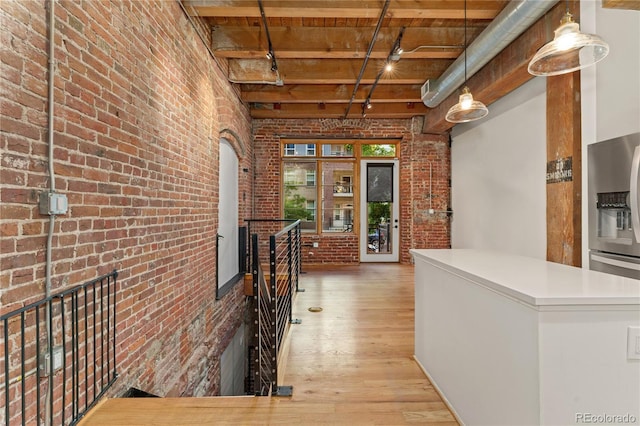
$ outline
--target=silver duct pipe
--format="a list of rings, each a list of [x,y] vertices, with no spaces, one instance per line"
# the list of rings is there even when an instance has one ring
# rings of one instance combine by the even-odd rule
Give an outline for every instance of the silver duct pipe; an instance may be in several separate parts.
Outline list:
[[[511,0],[506,6],[483,32],[466,48],[466,64],[468,77],[472,75],[478,71],[554,6],[559,1],[543,0]],[[463,54],[436,80],[427,80],[421,89],[421,99],[426,106],[432,108],[438,105],[461,86],[465,81],[465,55]]]

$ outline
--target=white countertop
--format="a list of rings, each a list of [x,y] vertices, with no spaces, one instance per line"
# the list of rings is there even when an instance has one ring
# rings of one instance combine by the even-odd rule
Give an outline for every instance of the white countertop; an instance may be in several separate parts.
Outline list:
[[[568,305],[635,305],[636,310],[640,304],[640,280],[633,279],[550,262],[538,259],[491,251],[468,249],[413,249],[409,251],[416,260],[420,259],[451,272],[472,280],[489,288],[535,306]]]

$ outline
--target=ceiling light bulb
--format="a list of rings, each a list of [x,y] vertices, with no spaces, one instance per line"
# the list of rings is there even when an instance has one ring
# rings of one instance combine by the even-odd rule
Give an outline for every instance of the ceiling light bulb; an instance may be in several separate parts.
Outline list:
[[[266,54],[266,58],[270,60],[271,58],[272,60],[272,56],[271,52],[267,52]]]
[[[552,76],[572,72],[594,64],[605,58],[610,50],[608,44],[596,35],[580,33],[579,24],[574,21],[571,14],[567,12],[561,21],[561,25],[554,31],[554,39],[540,48],[531,60],[528,66],[529,73],[539,76]]]
[[[367,109],[372,109],[372,105],[370,101],[367,101],[366,104],[365,103]]]
[[[459,96],[459,103],[462,110],[467,110],[472,107],[473,101],[473,97],[470,93],[466,92]]]
[[[574,47],[578,38],[576,32],[570,32],[562,35],[556,38],[556,44],[559,51],[566,51]]]
[[[462,93],[459,97],[459,102],[450,108],[445,117],[446,121],[454,123],[460,123],[472,121],[485,117],[488,113],[488,109],[482,102],[474,100],[469,88],[465,86],[463,89]]]
[[[388,62],[385,66],[385,71],[387,72],[391,72],[393,69],[393,64],[390,62]]]

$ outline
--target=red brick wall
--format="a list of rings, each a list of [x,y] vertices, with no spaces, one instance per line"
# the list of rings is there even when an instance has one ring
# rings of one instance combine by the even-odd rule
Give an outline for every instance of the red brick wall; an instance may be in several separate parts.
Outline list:
[[[217,223],[219,137],[225,136],[237,148],[241,169],[252,169],[251,123],[247,111],[207,51],[177,2],[139,1],[56,1],[55,72],[55,156],[56,190],[68,196],[69,212],[56,218],[53,244],[52,289],[54,293],[115,269],[119,270],[118,309],[118,377],[112,396],[132,386],[164,396],[217,394],[219,387],[219,357],[243,319],[245,302],[241,284],[219,301],[215,300],[215,247]],[[44,296],[46,235],[49,217],[38,213],[38,193],[48,190],[47,155],[47,1],[0,1],[1,39],[1,97],[0,315]],[[252,185],[250,174],[240,171],[241,217],[251,215]]]
[[[420,133],[422,119],[364,120],[341,120],[337,119],[299,120],[255,119],[253,123],[254,150],[256,158],[255,179],[255,194],[256,218],[282,217],[282,202],[279,192],[280,184],[280,143],[282,137],[345,138],[383,138],[400,140],[400,161],[401,245],[400,258],[402,263],[409,263],[411,259],[408,250],[412,248],[450,248],[450,223],[445,212],[450,203],[450,151],[447,137],[442,135],[429,135]],[[324,264],[359,263],[358,237],[353,234],[303,235],[304,246],[303,262],[307,264]],[[434,214],[427,213],[430,207],[436,210]],[[312,247],[313,242],[319,243],[317,248]],[[432,178],[430,195],[430,168]]]
[[[141,1],[113,2],[56,0],[54,152],[57,191],[68,196],[69,212],[56,218],[53,242],[52,288],[54,293],[79,284],[111,270],[118,269],[118,379],[110,395],[117,395],[131,386],[164,396],[215,395],[219,388],[219,357],[243,319],[245,301],[241,286],[215,302],[215,239],[217,224],[219,138],[228,138],[240,157],[240,219],[280,217],[279,135],[401,138],[402,262],[409,262],[409,247],[449,247],[449,223],[441,214],[425,215],[430,200],[439,211],[448,205],[449,148],[443,136],[420,135],[420,120],[250,120],[247,110],[208,53],[177,2]],[[0,0],[0,108],[0,315],[44,297],[46,235],[49,217],[38,212],[38,194],[49,189],[47,166],[47,1]],[[306,242],[318,241],[319,247],[305,253],[307,263],[357,263],[357,239],[351,235],[329,236],[307,236]],[[428,160],[432,166],[434,195],[428,198]]]

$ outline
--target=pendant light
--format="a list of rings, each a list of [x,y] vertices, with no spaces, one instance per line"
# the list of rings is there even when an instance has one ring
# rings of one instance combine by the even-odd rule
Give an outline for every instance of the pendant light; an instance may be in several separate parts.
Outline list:
[[[481,101],[474,100],[469,88],[467,86],[467,11],[466,0],[465,0],[464,7],[464,62],[465,84],[459,97],[459,102],[449,109],[445,117],[446,122],[459,123],[468,122],[480,119],[484,117],[488,114],[488,109]]]
[[[593,65],[606,57],[609,51],[609,45],[597,35],[580,33],[579,24],[574,21],[568,9],[568,0],[567,9],[559,27],[554,32],[554,39],[538,50],[528,65],[528,70],[532,75],[541,76],[550,76],[568,73]]]

